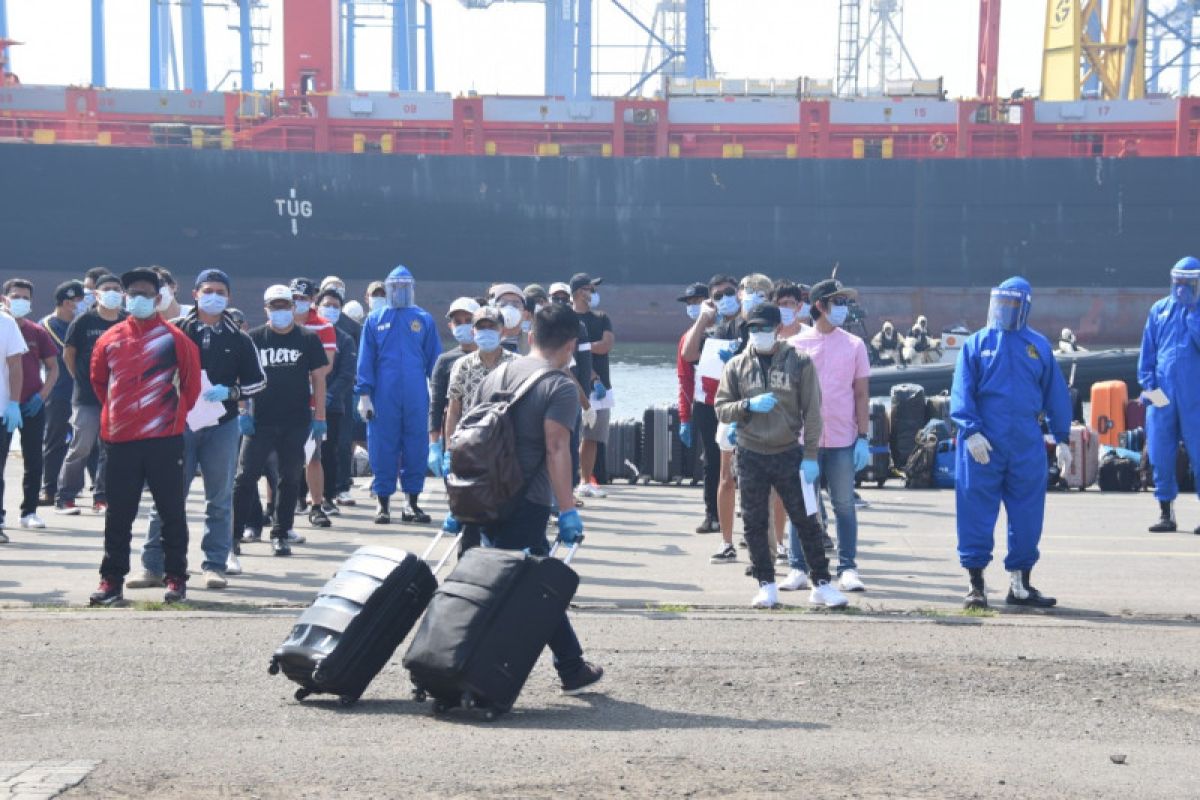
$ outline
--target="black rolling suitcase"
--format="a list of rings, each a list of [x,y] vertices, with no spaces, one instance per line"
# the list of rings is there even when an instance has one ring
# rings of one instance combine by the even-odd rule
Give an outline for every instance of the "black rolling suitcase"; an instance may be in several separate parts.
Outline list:
[[[892,387],[890,395],[891,401],[890,429],[891,439],[890,443],[893,462],[898,465],[906,465],[911,454],[917,445],[916,438],[926,423],[926,401],[924,388],[915,384],[899,384]]]
[[[553,549],[549,557],[532,556],[519,552],[478,547],[465,554],[434,596],[402,663],[409,670],[417,701],[433,697],[435,714],[456,707],[481,709],[488,720],[511,709],[544,648],[560,623],[578,586],[579,577],[567,564],[578,546],[572,546],[565,562],[555,558]]]
[[[879,487],[883,486],[891,474],[890,424],[887,398],[871,398],[869,405],[869,427],[868,440],[871,456],[868,466],[856,474],[856,482],[861,483],[874,483]]]
[[[940,419],[946,422],[952,437],[956,431],[956,427],[951,417],[950,410],[950,395],[948,390],[939,394],[927,397],[926,400],[926,422],[935,419]]]
[[[636,482],[640,474],[642,422],[632,419],[624,419],[611,422],[609,430],[609,437],[606,448],[606,464],[609,480],[613,482],[622,478],[632,483]]]
[[[438,566],[432,570],[421,557],[394,548],[361,546],[320,590],[315,601],[295,623],[288,637],[273,654],[269,669],[272,675],[281,671],[300,686],[295,693],[297,701],[315,693],[336,694],[343,705],[353,705],[392,656],[426,608],[437,586],[435,574],[455,547],[451,546]],[[440,534],[426,552],[426,556],[441,538]]]
[[[641,475],[644,482],[679,483],[684,476],[684,449],[679,436],[679,420],[677,406],[662,404],[649,408],[644,412]]]

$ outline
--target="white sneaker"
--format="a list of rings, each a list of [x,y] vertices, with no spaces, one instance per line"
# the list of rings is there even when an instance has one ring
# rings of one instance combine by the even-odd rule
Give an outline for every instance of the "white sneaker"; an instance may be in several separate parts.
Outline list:
[[[237,554],[231,552],[227,559],[225,571],[227,575],[236,575],[242,573],[242,568]]]
[[[202,575],[206,588],[211,589],[222,589],[227,587],[228,582],[224,575],[217,571],[213,570],[203,570]]]
[[[775,583],[761,584],[759,590],[753,599],[751,605],[752,608],[774,608],[779,604],[777,587]]]
[[[575,488],[575,496],[579,498],[586,498],[595,497],[593,487],[588,483],[583,483]]]
[[[336,503],[342,506],[352,506],[356,505],[356,502],[349,492],[348,491],[337,494]]]
[[[790,591],[805,590],[810,588],[810,584],[806,573],[797,569],[791,569],[785,580],[780,584],[779,589],[785,591]]]
[[[600,486],[595,484],[590,484],[589,486],[591,494],[590,496],[597,498],[604,498],[608,496],[607,491]]]
[[[293,530],[289,530],[287,536],[287,542],[290,544],[302,544],[306,542],[306,537],[297,533]]]
[[[846,607],[850,601],[831,583],[826,581],[820,583],[812,590],[809,600],[810,604],[815,605],[822,605],[831,608]]]
[[[21,528],[29,528],[42,529],[46,527],[45,522],[36,514],[27,514],[29,515],[22,516],[19,523]]]
[[[145,569],[142,569],[139,575],[125,582],[126,588],[153,588],[163,586],[165,582],[164,576]]]
[[[838,580],[838,588],[844,592],[862,592],[867,591],[856,570],[848,569],[843,571]]]

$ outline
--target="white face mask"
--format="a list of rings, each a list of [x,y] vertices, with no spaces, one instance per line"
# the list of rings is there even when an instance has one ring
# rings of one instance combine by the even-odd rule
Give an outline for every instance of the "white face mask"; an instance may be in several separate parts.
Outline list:
[[[519,309],[510,305],[502,305],[499,309],[503,319],[505,330],[515,328],[520,324],[522,315]]]
[[[763,332],[750,333],[750,342],[752,346],[757,353],[766,354],[774,349],[776,342],[776,336],[773,330]]]
[[[600,303],[600,297],[598,291],[593,291],[590,297],[589,302],[589,307],[593,309],[598,307]]]
[[[370,298],[369,303],[370,311],[375,312],[387,307],[387,301],[385,297],[374,296]]]
[[[166,310],[174,300],[174,292],[170,287],[163,285],[159,291],[159,299],[157,303],[157,310],[162,311]]]

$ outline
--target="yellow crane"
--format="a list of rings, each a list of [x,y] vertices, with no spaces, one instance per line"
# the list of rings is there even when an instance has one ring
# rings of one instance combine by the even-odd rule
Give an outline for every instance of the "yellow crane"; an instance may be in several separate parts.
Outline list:
[[[1089,83],[1098,90],[1102,99],[1138,99],[1145,95],[1145,72],[1146,0],[1048,0],[1044,37],[1041,97],[1046,100],[1067,101],[1081,99]]]

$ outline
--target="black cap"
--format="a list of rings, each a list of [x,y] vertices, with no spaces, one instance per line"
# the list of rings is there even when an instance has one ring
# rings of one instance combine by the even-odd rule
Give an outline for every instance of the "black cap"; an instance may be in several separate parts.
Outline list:
[[[737,288],[739,282],[737,278],[727,274],[719,273],[713,275],[710,279],[707,285],[709,289],[721,284],[728,283]]]
[[[130,285],[136,282],[147,282],[152,284],[157,292],[162,286],[162,279],[159,273],[148,267],[142,267],[130,270],[122,274],[120,281],[123,288],[128,289]],[[97,286],[101,283],[98,280]]]
[[[113,282],[121,284],[121,279],[111,273],[107,273],[101,275],[95,279],[94,284],[97,288],[103,284]]]
[[[308,297],[312,297],[318,294],[319,290],[319,285],[314,279],[300,277],[292,280],[289,287],[293,294]]]
[[[202,284],[210,282],[216,282],[223,283],[227,288],[231,288],[231,283],[228,274],[219,269],[213,268],[209,268],[203,270],[198,274],[194,284],[195,288],[199,288]]]
[[[775,304],[768,302],[764,302],[757,307],[751,314],[747,321],[747,325],[764,325],[774,328],[779,326],[782,322],[780,310]]]
[[[577,273],[570,278],[569,286],[572,293],[584,287],[591,286],[598,286],[603,282],[603,278],[593,278],[586,273]]]
[[[831,278],[820,281],[813,285],[810,291],[810,301],[814,304],[822,300],[826,300],[836,296],[841,296],[851,299],[856,299],[858,294],[857,290],[842,286],[841,281]]]
[[[75,280],[71,280],[61,283],[56,287],[54,296],[56,304],[60,304],[67,300],[78,300],[84,297],[85,292],[82,282]]]
[[[708,285],[697,282],[689,285],[685,290],[683,294],[677,297],[677,301],[682,302],[686,302],[693,299],[707,299],[709,295]]]

